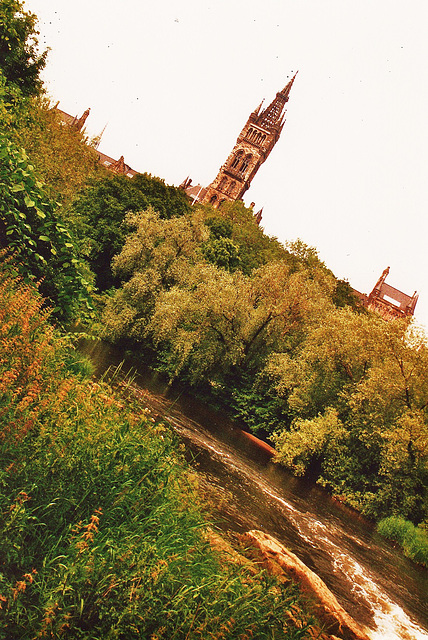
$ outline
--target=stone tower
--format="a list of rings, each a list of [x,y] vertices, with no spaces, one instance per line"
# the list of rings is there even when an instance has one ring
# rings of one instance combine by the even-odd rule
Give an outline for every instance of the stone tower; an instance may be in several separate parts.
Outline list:
[[[289,98],[290,91],[296,76],[295,75],[282,91],[277,93],[275,98],[267,108],[262,109],[262,104],[250,115],[247,122],[238,137],[235,146],[214,180],[207,188],[201,202],[209,203],[218,208],[225,201],[235,201],[241,199],[250,186],[252,181],[260,166],[266,160],[280,136],[285,122],[285,115],[284,108]]]

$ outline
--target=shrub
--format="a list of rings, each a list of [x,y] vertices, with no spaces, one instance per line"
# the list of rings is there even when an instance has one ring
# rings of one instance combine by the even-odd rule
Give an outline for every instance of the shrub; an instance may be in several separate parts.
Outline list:
[[[428,567],[428,536],[422,528],[414,526],[412,522],[408,521],[401,517],[392,516],[382,520],[378,523],[377,528],[380,534],[399,543],[402,547],[405,555],[414,561]]]
[[[428,537],[426,533],[418,527],[415,527],[413,531],[409,531],[404,540],[403,547],[405,555],[418,563],[428,567]]]
[[[24,150],[16,147],[0,130],[0,248],[7,247],[14,250],[19,259],[19,269],[25,277],[41,281],[40,290],[50,301],[59,317],[70,318],[77,304],[84,301],[88,304],[91,286],[84,276],[85,266],[78,257],[74,242],[69,232],[60,221],[56,213],[56,205],[47,198],[43,188]]]
[[[382,535],[397,542],[401,545],[403,545],[404,541],[407,536],[412,534],[415,528],[413,523],[400,516],[391,516],[384,519],[379,522],[377,528],[379,532]]]

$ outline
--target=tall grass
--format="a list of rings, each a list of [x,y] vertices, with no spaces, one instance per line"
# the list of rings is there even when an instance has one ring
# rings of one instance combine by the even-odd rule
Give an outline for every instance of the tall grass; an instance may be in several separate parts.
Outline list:
[[[401,517],[391,516],[380,521],[377,526],[378,531],[382,535],[399,543],[407,557],[418,563],[428,567],[428,535],[422,528],[415,527],[413,523]]]
[[[263,573],[250,573],[240,566],[224,562],[222,556],[211,548],[196,485],[188,473],[174,437],[164,425],[155,425],[142,413],[120,403],[107,386],[85,380],[70,373],[63,363],[69,358],[64,340],[56,335],[35,291],[22,283],[3,264],[0,273],[0,639],[69,638],[100,639],[147,639],[304,638],[310,626],[300,609],[297,589],[276,582]]]

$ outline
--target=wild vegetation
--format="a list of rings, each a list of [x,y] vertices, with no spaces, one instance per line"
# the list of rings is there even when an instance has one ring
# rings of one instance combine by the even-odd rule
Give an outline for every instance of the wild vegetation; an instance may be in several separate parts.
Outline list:
[[[337,282],[311,251],[305,257],[282,247],[280,260],[265,258],[265,263],[246,274],[236,266],[227,268],[223,250],[219,259],[205,249],[213,240],[204,209],[188,215],[165,220],[152,211],[127,215],[126,222],[130,230],[121,252],[113,259],[113,272],[123,283],[108,299],[103,318],[105,337],[118,343],[140,345],[147,358],[149,348],[155,364],[173,378],[177,376],[218,399],[254,431],[261,429],[274,441],[278,460],[298,475],[308,474],[355,508],[376,519],[399,514],[419,524],[427,518],[427,457],[428,355],[426,339],[408,320],[389,322],[337,300]],[[243,206],[237,202],[222,209],[223,222],[234,228],[233,216],[237,209],[255,237],[262,233]],[[243,255],[243,244],[235,243],[233,233],[229,236],[236,249],[234,257]]]
[[[264,574],[227,561],[210,546],[206,522],[194,478],[190,475],[169,428],[152,422],[150,415],[118,402],[106,385],[94,383],[75,373],[79,368],[66,337],[59,336],[49,322],[49,315],[33,287],[18,280],[10,264],[3,262],[0,271],[0,411],[2,422],[0,442],[0,638],[152,638],[302,638],[311,625],[301,611],[296,587],[282,585]]]
[[[183,192],[146,173],[132,179],[108,174],[99,165],[86,135],[63,126],[43,93],[38,74],[46,59],[35,47],[34,19],[17,0],[7,0],[0,5],[3,55],[0,78],[0,246],[14,256],[10,263],[2,252],[1,291],[0,413],[1,417],[0,601],[7,637],[164,638],[304,637],[307,621],[285,625],[296,599],[294,591],[230,565],[221,567],[221,560],[208,546],[201,504],[170,431],[114,401],[109,390],[85,380],[67,346],[71,340],[52,326],[78,320],[174,379],[178,379],[274,443],[278,461],[296,474],[310,476],[340,498],[374,519],[399,518],[406,532],[397,539],[418,563],[427,560],[415,547],[427,549],[428,355],[426,337],[408,320],[389,323],[360,309],[348,284],[337,280],[312,249],[299,241],[285,246],[265,234],[243,203],[231,203],[216,211],[209,206],[191,207]],[[380,530],[388,534],[396,525],[382,524]]]
[[[403,549],[406,556],[418,563],[428,567],[428,539],[426,527],[423,525],[415,527],[413,523],[399,516],[389,516],[378,523],[377,530],[384,536],[398,543]]]

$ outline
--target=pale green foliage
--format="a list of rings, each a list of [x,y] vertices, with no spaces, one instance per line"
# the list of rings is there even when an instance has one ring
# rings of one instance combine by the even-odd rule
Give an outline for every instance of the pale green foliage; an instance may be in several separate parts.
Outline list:
[[[198,259],[200,243],[208,237],[208,232],[202,222],[200,215],[176,217],[168,220],[161,219],[158,213],[149,208],[145,213],[129,213],[125,220],[129,226],[134,227],[135,231],[128,236],[122,251],[113,261],[114,274],[125,280],[123,287],[119,289],[107,305],[104,318],[106,327],[106,333],[110,339],[131,338],[140,341],[144,338],[146,325],[152,314],[157,297],[163,289],[168,289],[178,282],[185,281],[189,274],[191,265]]]
[[[280,349],[290,346],[290,339],[293,333],[306,331],[308,326],[321,321],[329,311],[331,304],[328,298],[328,282],[323,277],[321,287],[315,272],[303,269],[292,271],[287,263],[283,261],[268,263],[254,272],[252,279],[252,301],[254,312],[247,340],[249,350],[259,337],[263,337],[265,344],[264,350]]]
[[[279,431],[273,438],[277,451],[276,460],[291,469],[295,475],[301,476],[305,473],[312,460],[319,458],[332,443],[336,443],[346,435],[346,431],[337,414],[336,410],[328,407],[324,414],[310,420],[297,419],[293,425],[290,431]]]
[[[162,347],[165,362],[172,377],[185,370],[193,383],[209,379],[244,363],[256,363],[264,359],[272,347],[280,349],[312,319],[322,317],[329,307],[328,296],[335,284],[314,270],[292,270],[286,262],[269,263],[258,269],[249,277],[238,271],[230,273],[205,261],[202,249],[209,233],[203,223],[201,213],[164,220],[151,209],[144,213],[128,214],[126,222],[136,230],[129,235],[122,251],[113,261],[114,273],[125,281],[108,304],[104,317],[107,336],[115,340],[125,337],[141,342],[150,338],[157,347]]]
[[[382,475],[387,475],[399,470],[409,462],[410,457],[415,465],[426,463],[428,452],[428,427],[425,416],[422,411],[408,411],[398,417],[393,427],[387,430],[383,434],[383,442],[384,454],[382,460],[380,471]]]
[[[307,415],[316,415],[325,405],[339,402],[338,395],[346,385],[360,381],[367,371],[377,350],[379,328],[383,321],[364,315],[355,314],[350,308],[336,309],[330,307],[325,322],[314,323],[299,348],[292,353],[272,354],[266,368],[266,373],[274,382],[276,391],[281,395],[287,397],[290,407],[297,412]]]
[[[150,208],[144,213],[131,213],[126,217],[126,221],[129,226],[135,228],[135,232],[129,235],[121,252],[113,261],[114,272],[121,277],[126,278],[149,267],[159,274],[159,278],[165,283],[174,282],[187,267],[189,261],[194,261],[199,253],[199,246],[203,240],[208,239],[208,232],[204,226],[200,215],[182,216],[167,220],[161,219],[158,213]]]
[[[285,243],[285,247],[290,253],[309,265],[314,266],[324,266],[324,263],[320,260],[317,249],[310,246],[305,243],[299,238],[293,241],[289,241]]]
[[[91,179],[95,179],[105,175],[106,171],[100,163],[96,152],[89,144],[84,134],[73,127],[64,125],[58,112],[46,98],[38,98],[28,101],[26,111],[19,120],[17,128],[13,135],[16,143],[25,149],[42,181],[47,185],[46,189],[49,196],[65,206],[70,204],[77,192],[85,186]]]
[[[185,366],[190,372],[191,380],[195,382],[218,370],[225,371],[241,362],[245,354],[244,334],[251,315],[251,287],[248,279],[239,272],[231,274],[210,264],[200,263],[192,268],[185,280],[181,280],[181,286],[176,286],[160,295],[157,301],[154,313],[148,328],[156,344],[167,340],[170,345],[169,361],[172,369],[171,374],[175,377]]]
[[[174,288],[161,294],[156,303],[154,314],[148,328],[156,344],[166,340],[170,343],[169,361],[174,376],[186,367],[192,382],[200,381],[220,373],[225,373],[238,365],[254,363],[265,358],[268,350],[274,345],[278,347],[290,340],[292,333],[301,328],[313,313],[315,308],[320,309],[325,301],[317,284],[310,280],[305,272],[290,273],[289,268],[285,263],[273,263],[256,270],[251,279],[239,272],[230,274],[213,266],[200,263]]]
[[[346,497],[350,502],[370,515],[383,515],[388,512],[408,514],[417,521],[423,518],[427,507],[426,483],[428,476],[428,436],[427,417],[428,395],[428,354],[424,336],[407,322],[386,322],[376,316],[353,314],[348,308],[333,311],[326,323],[312,328],[297,351],[272,355],[264,372],[280,395],[286,399],[295,416],[290,432],[278,433],[276,437],[280,459],[298,473],[304,472],[312,462],[321,461],[320,482]],[[344,429],[340,438],[323,439],[318,416],[329,406],[336,410]],[[320,441],[323,449],[320,457]]]
[[[369,401],[371,410],[385,423],[397,414],[406,410],[425,409],[428,402],[428,351],[425,336],[412,325],[405,321],[395,321],[390,323],[378,322],[378,326],[376,346],[376,358],[366,377],[361,383],[354,400],[356,409]]]

